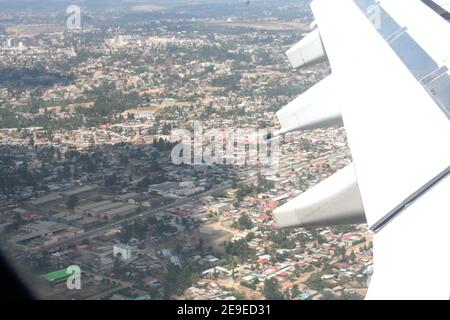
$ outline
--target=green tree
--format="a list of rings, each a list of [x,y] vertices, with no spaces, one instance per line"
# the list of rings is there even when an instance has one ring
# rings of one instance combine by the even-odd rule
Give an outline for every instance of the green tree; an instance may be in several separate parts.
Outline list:
[[[295,284],[292,289],[291,292],[291,296],[294,297],[298,297],[301,293],[299,289],[299,285],[297,284]]]
[[[239,227],[242,229],[249,229],[253,228],[253,223],[249,216],[247,214],[243,213],[238,220]]]
[[[72,210],[76,207],[79,201],[78,196],[76,195],[72,195],[70,196],[69,196],[66,202],[67,209],[68,208]]]
[[[266,279],[264,283],[264,286],[263,293],[266,299],[271,300],[282,300],[285,298],[280,290],[280,286],[277,279],[275,277],[271,277],[273,278]]]

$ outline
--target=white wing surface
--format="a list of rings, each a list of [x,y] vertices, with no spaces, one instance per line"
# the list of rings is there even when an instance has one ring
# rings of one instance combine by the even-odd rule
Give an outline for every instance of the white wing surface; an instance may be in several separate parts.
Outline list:
[[[320,53],[328,58],[332,70],[333,100],[321,98],[315,112],[309,97],[320,97],[320,85],[311,89],[313,94],[306,92],[303,100],[301,96],[279,113],[282,128],[279,133],[311,127],[311,122],[319,127],[330,119],[336,119],[342,116],[352,153],[357,182],[365,216],[370,228],[375,232],[374,251],[374,272],[368,298],[450,298],[450,289],[448,239],[450,201],[444,196],[450,194],[449,178],[450,152],[450,26],[443,3],[415,0],[314,0],[311,5],[315,18],[320,41],[311,46],[311,35],[306,43],[308,54],[318,60]],[[307,226],[304,221],[315,221],[312,217],[322,203],[313,208],[296,198],[296,207],[305,210],[293,210],[293,202],[275,210],[275,218],[281,221],[303,221],[301,224],[292,222],[288,227]],[[343,216],[351,214],[347,209],[345,199],[339,198],[340,203],[335,204],[337,212]],[[291,56],[304,52],[301,41],[287,53]],[[286,114],[296,114],[295,124],[286,120]],[[334,214],[329,213],[330,225],[340,220]],[[286,219],[290,212],[295,212],[295,219]],[[323,194],[324,204],[331,196]],[[300,58],[294,66],[303,66]],[[317,203],[317,191],[311,190]],[[328,105],[333,101],[339,110]],[[321,211],[321,224],[325,217]],[[308,192],[302,198],[309,199]],[[301,115],[308,116],[303,121]]]

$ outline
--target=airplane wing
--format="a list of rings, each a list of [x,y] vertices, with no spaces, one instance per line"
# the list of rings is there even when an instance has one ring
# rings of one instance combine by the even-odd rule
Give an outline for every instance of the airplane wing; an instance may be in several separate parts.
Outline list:
[[[449,223],[450,201],[444,196],[450,192],[450,72],[450,24],[448,20],[448,2],[419,0],[314,0],[311,5],[315,18],[315,29],[286,53],[294,68],[312,64],[327,56],[333,74],[302,95],[277,113],[282,127],[275,135],[295,130],[317,128],[342,121],[345,126],[354,164],[326,180],[274,212],[275,218],[281,227],[323,225],[366,220],[374,234],[374,271],[367,298],[406,299],[448,299],[450,295]]]

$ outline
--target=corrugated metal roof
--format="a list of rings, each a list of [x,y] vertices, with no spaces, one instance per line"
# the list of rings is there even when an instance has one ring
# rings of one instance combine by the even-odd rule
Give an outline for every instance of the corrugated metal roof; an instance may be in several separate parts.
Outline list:
[[[63,269],[62,269],[45,274],[43,276],[45,279],[51,282],[61,280],[67,278],[72,274],[68,273],[66,268],[65,268]]]

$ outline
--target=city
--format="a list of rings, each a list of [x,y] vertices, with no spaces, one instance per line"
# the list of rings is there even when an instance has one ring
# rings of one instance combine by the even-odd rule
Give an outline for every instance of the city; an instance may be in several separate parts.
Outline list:
[[[179,300],[315,300],[364,299],[372,269],[372,234],[366,225],[287,229],[278,229],[272,211],[352,163],[344,128],[336,126],[287,134],[281,138],[276,171],[267,163],[238,162],[239,152],[218,164],[174,164],[171,154],[178,141],[174,136],[174,130],[194,131],[194,122],[200,122],[205,130],[215,129],[227,139],[227,132],[240,127],[251,131],[279,129],[275,112],[329,74],[331,70],[326,62],[300,70],[292,70],[284,53],[309,30],[312,19],[308,1],[273,1],[267,2],[239,1],[235,4],[150,5],[137,5],[130,11],[117,7],[107,13],[81,6],[81,29],[67,29],[65,8],[52,15],[36,12],[6,10],[0,14],[0,234],[3,249],[43,299],[132,300],[174,299]],[[68,267],[74,265],[81,268],[81,290],[69,290],[66,285]]]

